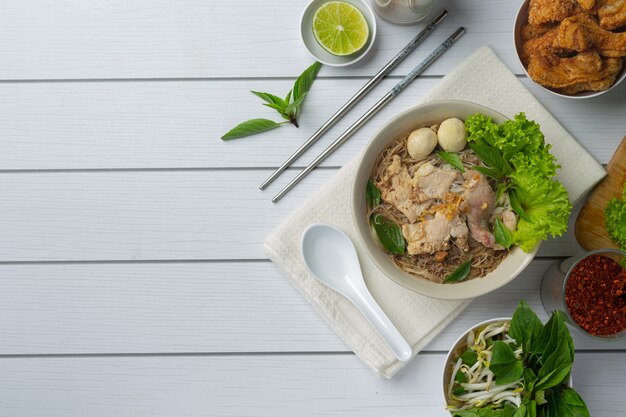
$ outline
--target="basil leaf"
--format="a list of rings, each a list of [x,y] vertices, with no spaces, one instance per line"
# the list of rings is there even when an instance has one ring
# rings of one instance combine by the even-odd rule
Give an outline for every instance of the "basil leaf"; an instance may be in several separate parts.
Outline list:
[[[517,196],[516,195],[515,190],[509,190],[508,194],[511,207],[516,214],[521,218],[529,222],[531,222],[531,221],[524,209],[522,207]]]
[[[440,151],[436,153],[442,160],[455,168],[461,172],[465,172],[465,170],[460,158],[459,158],[458,154],[453,152]]]
[[[298,102],[300,98],[306,95],[310,89],[322,65],[318,62],[316,62],[308,67],[298,78],[295,82],[293,88],[293,101]]]
[[[385,250],[394,254],[404,254],[405,250],[406,242],[398,225],[379,214],[374,213],[370,218],[370,223],[375,231],[379,241]]]
[[[496,242],[505,248],[509,249],[513,242],[512,234],[506,226],[501,222],[498,217],[495,222],[494,229],[494,234]]]
[[[525,367],[523,373],[524,383],[524,387],[525,391],[529,394],[533,392],[535,383],[536,383],[537,379],[537,377],[532,368],[528,367]]]
[[[367,204],[368,208],[373,208],[381,204],[381,193],[373,182],[369,178],[366,187],[366,193],[365,191]]]
[[[292,92],[292,90],[290,90],[287,94],[284,100],[285,103],[289,103],[291,98]]]
[[[481,173],[486,176],[499,180],[502,178],[502,174],[496,169],[487,167],[479,166],[474,166],[471,168]]]
[[[584,401],[576,391],[570,388],[567,388],[563,390],[556,390],[549,402],[554,404],[553,407],[555,413],[551,415],[561,417],[590,417],[588,409]]]
[[[477,353],[473,350],[470,348],[461,355],[462,363],[467,365],[471,367],[472,366],[477,362],[478,358]]]
[[[268,107],[274,108],[282,114],[287,106],[288,102],[282,100],[281,98],[269,93],[253,91],[251,92],[267,102]]]
[[[535,389],[540,390],[545,390],[561,384],[568,375],[572,367],[572,363],[566,340],[561,339],[559,344],[556,350],[550,354],[545,362],[538,372],[538,381],[535,386]]]
[[[529,353],[533,344],[539,337],[543,328],[541,321],[528,305],[525,301],[521,301],[515,311],[512,319],[510,325],[509,335],[515,339],[523,348],[523,353]]]
[[[299,113],[300,107],[305,98],[306,98],[307,94],[305,93],[297,99],[295,100],[286,107],[285,112],[286,117],[295,118],[297,117]]]
[[[505,162],[501,154],[497,148],[493,147],[486,143],[483,139],[479,139],[478,141],[468,143],[470,147],[486,165],[497,170],[501,175],[505,175]]]
[[[462,372],[460,371],[459,370],[455,376],[455,380],[459,383],[463,383],[467,382],[467,376]]]
[[[280,124],[275,122],[271,120],[259,118],[260,119],[252,119],[244,122],[238,125],[229,131],[220,138],[225,141],[240,138],[270,130],[280,126]]]
[[[467,392],[463,386],[459,386],[459,387],[454,388],[452,392],[455,395],[461,395]]]
[[[517,409],[517,408],[510,404],[506,404],[502,407],[494,408],[494,406],[490,405],[484,407],[468,409],[466,410],[451,411],[452,417],[513,417]]]
[[[535,400],[530,400],[526,406],[526,416],[531,417],[537,417],[537,404]]]
[[[514,413],[512,417],[525,417],[526,415],[526,406],[525,404],[521,404],[517,409],[515,413]]]
[[[545,398],[545,391],[541,390],[535,392],[535,398],[537,405],[541,405],[547,403],[547,401]]]
[[[452,283],[461,281],[465,279],[470,274],[471,268],[472,259],[471,259],[464,262],[456,269],[449,275],[444,279],[443,283]]]
[[[507,344],[501,341],[495,341],[494,343],[493,352],[489,368],[495,375],[495,381],[496,385],[503,385],[511,383],[521,378],[523,371],[523,365],[521,361],[516,359],[513,349]]]

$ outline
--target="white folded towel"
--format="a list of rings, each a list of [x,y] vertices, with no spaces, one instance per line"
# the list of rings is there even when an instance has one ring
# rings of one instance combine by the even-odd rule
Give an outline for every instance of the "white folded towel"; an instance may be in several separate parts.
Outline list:
[[[313,195],[292,215],[267,237],[264,248],[269,258],[281,269],[296,288],[365,364],[377,374],[390,378],[405,364],[396,359],[391,351],[362,314],[345,298],[318,282],[307,270],[301,258],[299,243],[302,232],[310,223],[329,223],[337,226],[347,233],[356,246],[365,280],[371,293],[411,346],[415,355],[424,347],[472,301],[453,301],[431,299],[401,287],[382,274],[365,254],[363,246],[358,242],[351,216],[350,189],[357,159],[343,166],[332,179]],[[450,73],[420,101],[424,102],[442,99],[462,99],[484,105],[511,117],[522,111],[531,119],[539,123],[547,141],[553,145],[552,152],[562,166],[557,176],[567,189],[573,202],[579,199],[605,175],[605,171],[529,92],[488,47],[481,47]]]

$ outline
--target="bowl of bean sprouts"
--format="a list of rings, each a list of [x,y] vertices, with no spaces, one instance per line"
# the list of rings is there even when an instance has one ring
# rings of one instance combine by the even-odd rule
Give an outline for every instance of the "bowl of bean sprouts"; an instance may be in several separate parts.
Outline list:
[[[495,376],[490,367],[495,342],[500,341],[513,347],[514,354],[518,359],[522,354],[522,347],[516,347],[516,341],[509,334],[511,318],[494,318],[479,323],[471,328],[458,338],[449,352],[444,363],[443,378],[443,391],[448,411],[453,413],[480,407],[492,407],[496,408],[510,406],[519,407],[523,400],[524,382],[522,378],[500,385],[496,384]],[[572,387],[571,375],[565,382],[566,386]]]

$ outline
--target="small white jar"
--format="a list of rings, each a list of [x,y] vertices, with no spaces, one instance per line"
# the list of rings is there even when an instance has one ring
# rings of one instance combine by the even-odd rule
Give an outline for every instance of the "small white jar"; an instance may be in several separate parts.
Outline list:
[[[425,18],[432,8],[436,0],[370,0],[373,9],[380,17],[390,22],[400,24],[409,24],[417,22]]]

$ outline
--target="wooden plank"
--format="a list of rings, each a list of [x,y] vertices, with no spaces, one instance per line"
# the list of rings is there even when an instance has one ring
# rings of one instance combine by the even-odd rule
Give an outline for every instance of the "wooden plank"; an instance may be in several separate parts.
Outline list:
[[[244,0],[236,3],[200,0],[155,0],[147,4],[140,0],[115,1],[107,0],[94,0],[87,2],[36,0],[32,1],[8,0],[3,2],[3,12],[0,18],[0,54],[3,58],[0,79],[47,79],[245,77],[295,76],[313,61],[300,42],[299,21],[307,0],[283,1],[280,6],[270,9],[267,3],[254,0]],[[405,74],[458,26],[465,26],[468,32],[459,43],[428,70],[427,74],[444,75],[472,51],[483,44],[490,44],[509,66],[521,72],[512,47],[512,21],[518,5],[510,2],[475,1],[462,3],[445,0],[439,2],[438,8],[447,8],[451,14],[434,35],[398,69],[397,73]],[[425,25],[399,26],[377,19],[379,36],[368,60],[357,67],[337,69],[326,68],[323,75],[373,75]]]
[[[348,351],[347,347],[273,265],[269,262],[253,262],[133,263],[0,265],[3,290],[0,294],[0,321],[3,325],[0,341],[0,355],[35,354],[163,353],[282,352]],[[493,293],[477,299],[427,347],[427,351],[446,351],[460,334],[476,323],[490,318],[510,316],[521,299],[526,300],[545,322],[547,317],[542,308],[538,290],[543,274],[553,260],[536,260],[513,282]],[[589,338],[572,331],[576,348],[581,349],[626,349],[626,341],[606,344],[592,342]]]
[[[3,173],[0,185],[0,231],[0,262],[15,261],[41,261],[193,259],[265,259],[261,245],[267,235],[309,196],[332,176],[335,170],[323,169],[314,172],[277,204],[269,202],[273,193],[296,173],[292,169],[277,181],[274,189],[263,192],[258,190],[259,183],[269,174],[270,170],[151,171],[75,172],[25,172]],[[578,251],[578,246],[570,233],[561,238],[548,241],[541,250],[541,256],[570,256]]]
[[[376,378],[352,355],[227,356],[39,358],[7,358],[0,360],[0,389],[3,394],[2,409],[6,415],[62,417],[103,416],[201,416],[238,417],[349,416],[372,417],[391,412],[396,417],[423,415],[443,417],[450,415],[444,408],[441,387],[441,369],[445,358],[443,354],[421,355],[391,381]],[[586,401],[591,415],[601,417],[621,415],[626,405],[622,392],[623,376],[626,371],[626,352],[597,354],[584,352],[577,355],[572,374],[576,389]]]
[[[283,94],[291,88],[293,80],[256,80],[213,81],[36,83],[0,83],[0,166],[2,170],[73,169],[252,167],[277,167],[366,81],[359,79],[318,79],[311,91],[300,119],[301,129],[286,126],[262,135],[225,143],[218,137],[241,121],[256,117],[277,118],[276,113],[265,107],[248,90],[255,89]],[[568,130],[601,162],[607,163],[626,129],[626,103],[619,94],[609,94],[590,101],[566,100],[539,90],[524,78],[524,83]],[[356,156],[378,128],[394,116],[412,106],[440,80],[435,78],[423,78],[418,80],[363,127],[360,131],[325,162],[324,166],[341,166]],[[396,82],[395,78],[386,80],[371,93],[296,164],[300,167],[307,163],[360,116]]]

